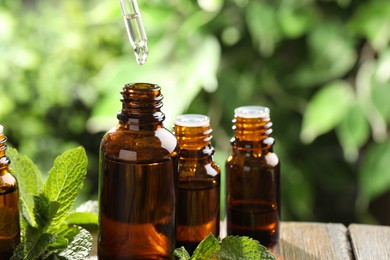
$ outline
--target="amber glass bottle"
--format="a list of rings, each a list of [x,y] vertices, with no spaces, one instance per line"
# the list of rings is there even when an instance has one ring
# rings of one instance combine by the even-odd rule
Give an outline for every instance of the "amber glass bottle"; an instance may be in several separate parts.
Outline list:
[[[258,240],[262,244],[268,247],[271,247],[276,244],[279,234],[280,212],[280,166],[278,157],[273,151],[274,138],[270,137],[272,130],[272,124],[270,120],[270,112],[268,108],[256,106],[248,106],[235,109],[235,116],[233,129],[235,133],[235,137],[231,141],[233,147],[233,151],[226,161],[226,187],[227,209],[227,235],[242,235],[251,237]]]
[[[219,220],[220,198],[220,170],[213,160],[214,149],[211,145],[211,134],[210,121],[208,117],[203,115],[190,114],[178,116],[175,121],[174,130],[180,147],[179,154],[179,170],[178,191],[177,204],[176,247],[184,246],[191,254],[200,242],[211,233],[219,237]]]
[[[162,103],[162,97],[159,86],[145,83],[126,84],[122,91],[122,109],[117,116],[119,122],[117,127],[107,132],[101,141],[100,158],[99,202],[100,207],[99,220],[99,231],[98,254],[99,259],[166,259],[170,258],[175,246],[175,207],[178,148],[176,138],[167,130],[163,126],[164,115],[161,111]]]
[[[10,161],[6,155],[6,138],[3,132],[3,126],[0,125],[0,259],[5,260],[10,259],[16,246],[20,243],[19,211],[18,204],[19,204],[18,189],[17,179],[11,174],[8,167],[10,163]]]

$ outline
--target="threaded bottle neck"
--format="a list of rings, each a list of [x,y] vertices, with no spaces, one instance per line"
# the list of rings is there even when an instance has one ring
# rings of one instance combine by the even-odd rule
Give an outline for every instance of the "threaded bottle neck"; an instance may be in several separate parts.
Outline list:
[[[272,133],[272,123],[270,120],[270,111],[267,107],[255,106],[243,106],[235,109],[235,118],[233,121],[233,129],[235,133],[235,136],[232,141],[233,144],[237,144],[240,146],[247,146],[251,143],[261,143],[260,147],[268,147],[273,145],[274,139],[270,136]]]
[[[9,159],[6,155],[7,144],[7,139],[3,132],[3,126],[0,125],[0,168],[4,168],[2,167],[7,166],[10,164],[10,160]]]
[[[160,88],[158,85],[146,83],[134,83],[130,84],[126,84],[123,88],[121,94],[122,110],[116,115],[121,125],[132,130],[136,130],[154,128],[158,126],[162,126],[165,116],[160,110],[163,105],[162,101],[163,97],[161,94]]]
[[[174,127],[174,131],[179,144],[180,153],[186,157],[199,157],[210,156],[214,153],[214,149],[211,145],[212,131],[210,124],[210,120],[207,116],[195,114],[187,114],[176,117]]]

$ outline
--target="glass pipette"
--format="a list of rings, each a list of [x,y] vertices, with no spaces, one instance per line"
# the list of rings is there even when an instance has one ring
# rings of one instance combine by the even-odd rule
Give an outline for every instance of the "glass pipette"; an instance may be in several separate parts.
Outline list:
[[[147,38],[143,24],[137,1],[138,0],[120,0],[120,3],[124,20],[126,27],[127,32],[130,43],[134,50],[134,53],[136,57],[137,63],[141,65],[145,64],[148,55]]]

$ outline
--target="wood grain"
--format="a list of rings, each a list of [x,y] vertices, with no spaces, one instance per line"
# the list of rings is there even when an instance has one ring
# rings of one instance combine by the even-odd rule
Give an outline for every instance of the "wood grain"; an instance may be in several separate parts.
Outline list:
[[[348,228],[351,240],[353,252],[356,260],[386,260],[390,259],[390,227],[386,226],[367,225],[359,224],[351,224]]]
[[[347,228],[341,224],[296,222],[282,222],[279,241],[276,247],[271,250],[278,259],[283,260],[344,260],[353,259],[351,256],[351,250],[347,234]]]

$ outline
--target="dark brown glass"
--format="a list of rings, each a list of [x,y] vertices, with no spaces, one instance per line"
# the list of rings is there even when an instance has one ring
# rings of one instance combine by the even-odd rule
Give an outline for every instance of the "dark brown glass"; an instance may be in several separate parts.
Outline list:
[[[162,106],[160,88],[156,85],[144,83],[126,84],[122,92],[122,109],[118,114],[119,123],[117,127],[106,133],[101,143],[100,158],[99,204],[100,206],[99,225],[98,259],[167,259],[171,257],[175,244],[175,209],[177,162],[177,142],[173,134],[163,127],[164,114],[159,110]]]
[[[278,156],[272,151],[274,140],[270,135],[272,132],[268,109],[260,107],[268,112],[259,117],[252,117],[246,118],[235,115],[234,126],[235,136],[232,140],[233,151],[226,162],[227,232],[228,235],[235,235],[248,236],[257,240],[264,246],[271,247],[276,244],[279,236],[280,212],[280,165]]]
[[[18,186],[16,178],[10,173],[8,166],[10,162],[5,153],[6,147],[6,138],[3,133],[3,127],[0,125],[0,259],[5,260],[10,259],[15,249],[20,242],[19,212],[19,207]]]
[[[213,160],[214,149],[211,145],[211,130],[208,117],[200,115],[182,115],[177,118],[174,128],[175,134],[179,144],[179,175],[177,205],[176,247],[184,246],[188,252],[192,253],[200,242],[211,233],[219,237],[220,190],[220,170]],[[201,126],[197,125],[187,126],[180,125],[179,118],[187,120],[195,120],[202,118],[207,121],[200,122]]]

